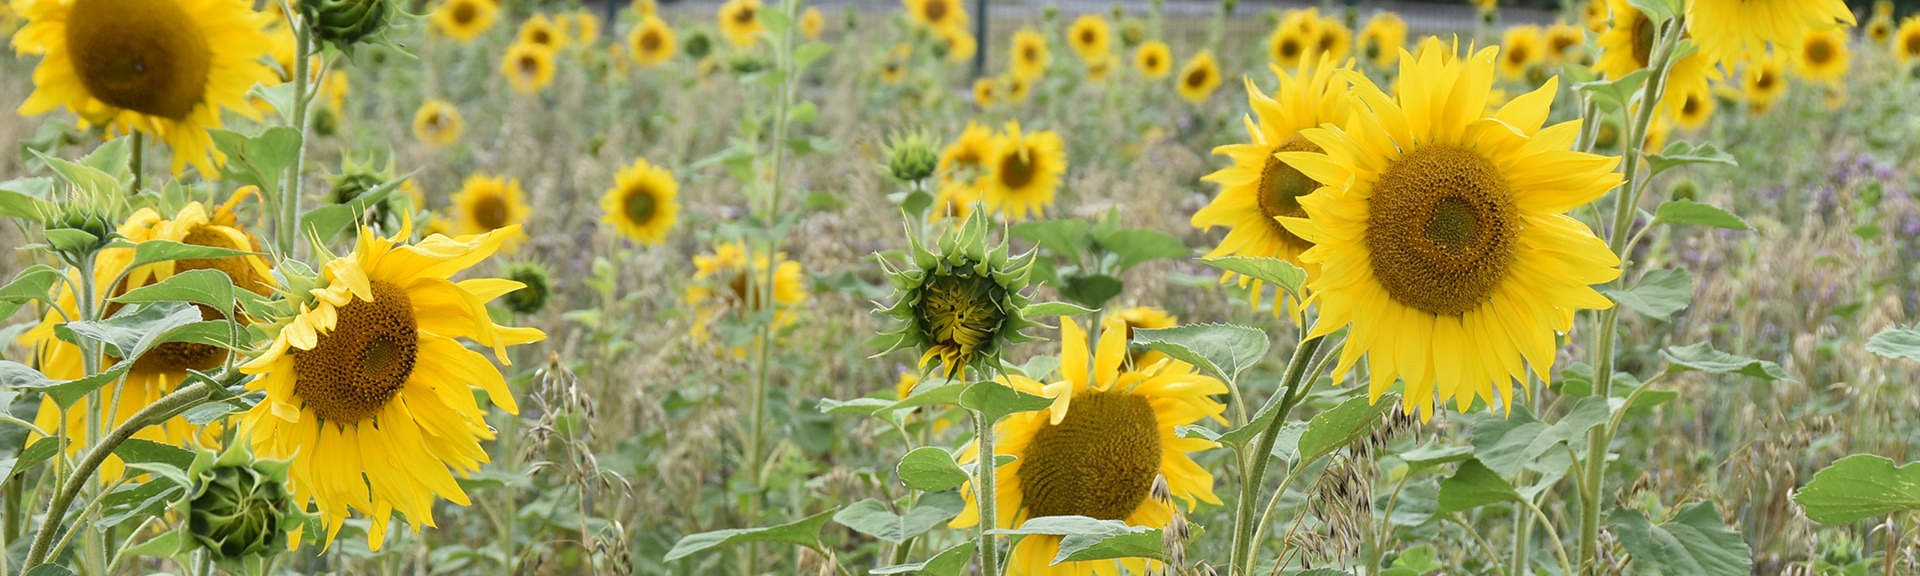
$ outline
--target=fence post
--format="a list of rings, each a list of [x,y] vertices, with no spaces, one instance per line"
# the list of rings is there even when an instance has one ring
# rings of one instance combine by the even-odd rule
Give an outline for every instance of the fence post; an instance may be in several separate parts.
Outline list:
[[[972,65],[972,79],[978,79],[984,76],[986,57],[991,43],[988,37],[988,5],[987,0],[975,0],[975,11],[977,15],[974,33],[976,40],[976,49]]]

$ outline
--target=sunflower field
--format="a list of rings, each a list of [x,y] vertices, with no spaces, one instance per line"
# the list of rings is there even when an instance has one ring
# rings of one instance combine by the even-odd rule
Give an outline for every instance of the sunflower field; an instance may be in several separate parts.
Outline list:
[[[1831,0],[1123,0],[834,0],[0,0],[0,246],[0,576],[156,574],[1191,576],[1857,576],[1920,573],[1920,4]]]

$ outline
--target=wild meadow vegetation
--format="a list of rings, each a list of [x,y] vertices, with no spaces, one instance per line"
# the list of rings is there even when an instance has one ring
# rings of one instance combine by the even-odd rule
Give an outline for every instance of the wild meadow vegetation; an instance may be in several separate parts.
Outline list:
[[[1920,95],[1920,15],[1832,0],[1573,0],[1550,14],[1485,0],[1398,13],[1367,2],[1218,3],[1208,15],[1137,1],[1083,14],[1048,5],[905,0],[898,6],[822,7],[795,0],[623,5],[442,0],[14,0],[0,5],[0,109],[0,413],[0,574],[551,574],[1308,575],[1882,575],[1920,573],[1919,393],[1920,223],[1915,98]]]

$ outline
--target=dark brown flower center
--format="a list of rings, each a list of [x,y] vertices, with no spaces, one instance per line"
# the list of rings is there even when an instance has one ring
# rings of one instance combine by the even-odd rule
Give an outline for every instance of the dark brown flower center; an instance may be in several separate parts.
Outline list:
[[[153,116],[179,120],[186,118],[203,100],[213,56],[207,38],[192,24],[193,20],[175,0],[75,0],[66,23],[66,40],[73,66],[88,94],[105,104]]]
[[[1162,447],[1158,419],[1149,399],[1119,391],[1096,392],[1090,391],[1075,395],[1064,418],[1057,424],[1043,424],[1019,459],[1019,489],[1029,517],[1079,515],[1106,520],[1124,520],[1148,498],[1161,463]]]
[[[1492,161],[1469,148],[1438,143],[1411,150],[1383,172],[1371,198],[1365,242],[1374,275],[1394,301],[1430,314],[1456,316],[1476,309],[1494,294],[1513,262],[1521,223],[1508,185]]]
[[[657,201],[654,190],[641,183],[626,191],[623,204],[625,214],[631,222],[641,225],[649,224],[657,212]]]
[[[407,294],[397,285],[374,279],[370,284],[374,299],[370,301],[356,299],[337,309],[337,320],[334,330],[320,335],[314,349],[294,352],[295,394],[316,415],[324,421],[339,424],[360,422],[374,417],[405,385],[415,367],[419,344],[416,319]]]
[[[1321,184],[1271,154],[1267,158],[1258,183],[1258,205],[1268,225],[1284,241],[1294,245],[1310,246],[1311,242],[1292,234],[1275,217],[1306,217],[1298,199],[1315,191]],[[1324,152],[1319,146],[1297,134],[1273,148],[1273,154],[1284,152]]]
[[[999,181],[1008,188],[1018,190],[1030,184],[1035,178],[1038,172],[1037,164],[1039,160],[1037,151],[1029,147],[1019,146],[1015,151],[1011,151],[1003,156],[1000,160]]]
[[[487,230],[496,230],[509,225],[510,207],[504,194],[498,193],[489,193],[482,196],[474,201],[470,209],[470,214],[475,223]]]

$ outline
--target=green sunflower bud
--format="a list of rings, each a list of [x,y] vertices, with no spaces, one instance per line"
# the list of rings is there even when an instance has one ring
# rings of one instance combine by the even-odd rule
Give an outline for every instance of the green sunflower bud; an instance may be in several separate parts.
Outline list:
[[[361,201],[361,209],[369,211],[369,221],[393,229],[398,229],[403,210],[407,209],[399,202],[404,195],[392,193],[402,181],[395,176],[391,157],[384,168],[375,169],[371,160],[363,163],[356,161],[349,155],[342,158],[341,173],[326,175],[330,187],[324,199],[330,204],[345,205]],[[370,195],[380,195],[371,201],[363,201]]]
[[[689,57],[695,60],[703,59],[713,51],[713,38],[705,29],[694,29],[683,42],[681,47]]]
[[[288,461],[257,460],[242,443],[215,457],[203,451],[188,472],[193,484],[186,500],[187,527],[193,539],[219,562],[229,565],[272,556],[287,549],[287,532],[305,521],[305,516],[293,506],[290,492],[286,489]]]
[[[1682,177],[1675,180],[1671,186],[1671,199],[1676,200],[1695,200],[1699,195],[1698,185],[1690,179]]]
[[[1223,14],[1228,17],[1233,17],[1238,5],[1238,0],[1222,0],[1222,5]]]
[[[344,52],[351,53],[354,45],[368,42],[387,28],[392,14],[396,11],[390,0],[300,0],[298,7],[308,24],[315,39],[333,45]]]
[[[901,182],[916,182],[924,180],[932,176],[939,160],[938,146],[925,130],[914,130],[903,134],[897,133],[889,137],[889,143],[886,152],[889,172],[893,178]]]
[[[524,315],[536,314],[544,308],[552,294],[552,288],[547,270],[538,263],[529,261],[510,264],[506,267],[503,276],[507,279],[525,284],[523,288],[508,293],[502,299],[507,309],[515,314]]]
[[[754,53],[743,52],[735,54],[728,60],[727,64],[729,69],[738,75],[748,75],[765,70],[767,66],[765,59]]]
[[[938,252],[928,251],[908,225],[909,259],[901,268],[882,258],[882,266],[896,291],[892,305],[879,310],[901,322],[900,328],[882,334],[883,353],[909,348],[922,352],[920,365],[923,369],[937,359],[942,365],[942,374],[951,378],[970,365],[979,371],[997,361],[1002,344],[1035,340],[1021,330],[1041,325],[1025,318],[1031,296],[1021,293],[1027,288],[1035,252],[1011,256],[1007,243],[988,248],[988,218],[978,209],[962,225],[948,229],[938,240]]]
[[[321,137],[330,137],[338,134],[339,122],[337,114],[332,108],[325,106],[315,106],[310,108],[310,125],[315,135]]]
[[[53,205],[43,219],[45,236],[55,250],[72,255],[79,255],[102,249],[116,237],[117,229],[115,222],[120,219],[113,208],[114,202],[76,188],[74,196],[64,202]]]
[[[849,31],[858,29],[859,18],[858,11],[852,6],[850,6],[844,11],[843,16],[845,27]]]
[[[1146,33],[1144,21],[1129,17],[1121,21],[1119,35],[1124,47],[1130,49],[1137,47],[1144,41]]]

